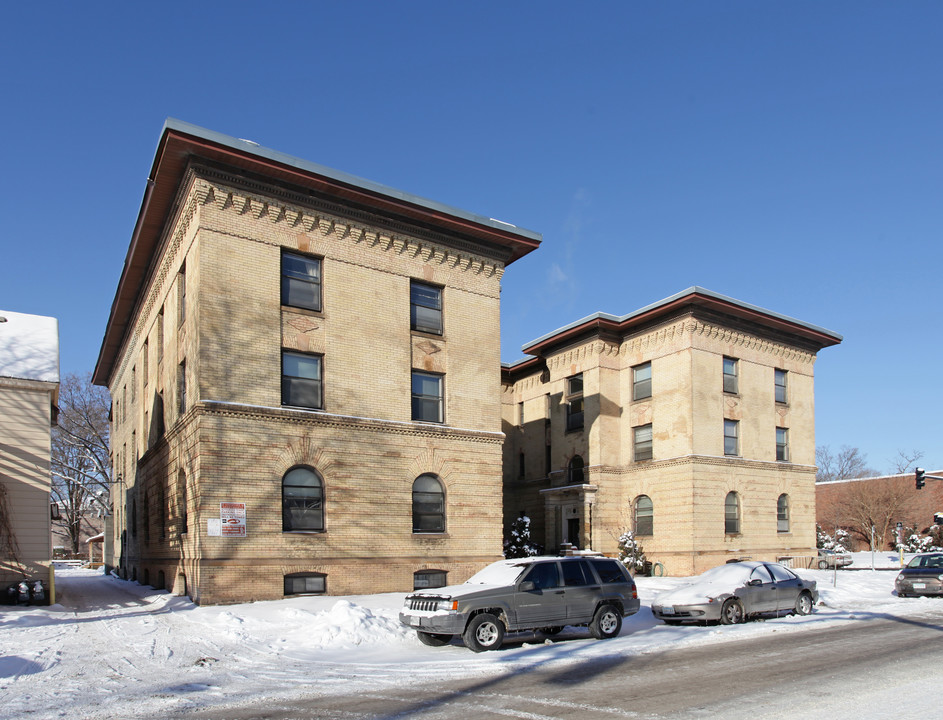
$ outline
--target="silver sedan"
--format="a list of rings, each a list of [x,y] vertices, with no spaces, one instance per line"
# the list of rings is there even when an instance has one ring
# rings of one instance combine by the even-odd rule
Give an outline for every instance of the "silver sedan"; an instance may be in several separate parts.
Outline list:
[[[651,605],[653,615],[668,624],[680,624],[684,622],[719,622],[723,624],[736,624],[756,615],[786,612],[804,615],[810,614],[819,597],[815,581],[802,579],[783,565],[771,562],[748,561],[727,564],[708,570],[690,584],[659,595]]]

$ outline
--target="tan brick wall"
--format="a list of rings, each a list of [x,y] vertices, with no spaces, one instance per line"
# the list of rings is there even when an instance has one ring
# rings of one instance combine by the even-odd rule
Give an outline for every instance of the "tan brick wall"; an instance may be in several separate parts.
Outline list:
[[[329,594],[411,590],[415,570],[445,570],[456,583],[501,555],[501,456],[499,323],[500,263],[441,241],[368,225],[362,218],[281,203],[275,198],[197,174],[181,194],[179,209],[110,389],[119,398],[133,375],[139,389],[112,427],[116,478],[115,558],[126,576],[158,583],[206,603],[282,597],[285,573],[326,572]],[[326,530],[322,533],[282,533],[281,477],[296,464],[311,465],[324,479]],[[281,349],[323,354],[324,412],[281,408]],[[280,305],[280,263],[283,248],[322,258],[323,310],[318,313]],[[446,487],[447,532],[427,535],[412,533],[412,482],[421,473],[435,473]],[[410,374],[413,367],[445,374],[445,424],[431,426],[412,422]],[[443,335],[410,332],[410,278],[443,286]],[[219,517],[220,501],[247,503],[247,538],[208,537],[207,520]],[[186,360],[188,412],[178,414],[177,367]],[[179,271],[186,264],[186,320],[178,325]],[[181,535],[181,470],[187,481],[188,533]],[[164,418],[165,435],[145,431],[145,414],[156,428],[155,413]],[[163,307],[163,340],[157,324]]]
[[[505,434],[505,524],[510,523],[522,509],[532,518],[533,539],[556,551],[566,514],[581,518],[582,544],[615,556],[620,532],[633,527],[634,501],[646,494],[654,504],[654,534],[640,538],[650,560],[663,563],[669,575],[696,573],[735,557],[766,559],[810,553],[815,545],[813,354],[691,317],[682,317],[624,339],[620,346],[594,339],[546,356],[548,382],[540,382],[541,367],[505,387],[502,397]],[[586,416],[584,431],[565,433],[563,398],[566,376],[583,372]],[[565,485],[563,470],[576,453],[584,459],[589,490],[556,491],[552,488]],[[651,423],[653,430],[653,461],[634,462],[634,427]],[[633,401],[633,366],[652,363],[652,398]],[[737,492],[741,501],[741,533],[725,534],[724,502],[729,491]],[[740,420],[740,457],[724,457],[723,418]],[[740,360],[739,394],[722,392],[722,359],[725,355]],[[543,407],[550,395],[552,473],[548,479],[543,466],[546,433]],[[776,462],[776,426],[789,428],[790,462]],[[788,371],[788,404],[774,402],[774,368]],[[777,532],[777,500],[782,493],[789,496],[790,531]],[[524,480],[519,477],[519,453],[527,460]],[[524,402],[524,426],[519,423],[519,403]]]

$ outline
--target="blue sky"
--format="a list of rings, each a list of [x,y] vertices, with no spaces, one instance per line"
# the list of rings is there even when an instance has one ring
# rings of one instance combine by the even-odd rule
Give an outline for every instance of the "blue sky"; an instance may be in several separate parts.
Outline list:
[[[625,314],[695,284],[843,334],[843,344],[823,351],[816,364],[817,442],[860,447],[876,471],[889,471],[897,450],[921,450],[926,467],[941,468],[939,359],[943,353],[940,290],[943,148],[943,3],[933,2],[495,2],[349,2],[107,3],[22,3],[6,5],[0,39],[0,98],[0,309],[59,317],[62,372],[85,372],[94,366],[163,121],[173,117],[412,193],[543,233],[543,247],[507,269],[502,294],[502,359],[517,360],[525,343],[592,312]]]

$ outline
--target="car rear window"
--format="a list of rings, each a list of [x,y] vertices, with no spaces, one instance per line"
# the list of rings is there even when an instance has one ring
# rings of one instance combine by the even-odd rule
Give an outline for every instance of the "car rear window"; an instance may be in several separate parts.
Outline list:
[[[626,582],[626,577],[623,571],[621,564],[614,560],[592,560],[590,561],[603,584]]]

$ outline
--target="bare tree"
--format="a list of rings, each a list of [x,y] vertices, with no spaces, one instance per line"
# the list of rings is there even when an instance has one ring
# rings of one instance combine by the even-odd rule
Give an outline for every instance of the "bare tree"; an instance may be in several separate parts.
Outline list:
[[[816,461],[817,465],[816,482],[875,476],[880,474],[867,465],[866,455],[857,448],[844,446],[837,452],[833,453],[828,445],[816,447]]]
[[[109,492],[111,481],[111,466],[109,456],[109,420],[110,398],[106,389],[92,385],[89,373],[84,376],[72,374],[65,376],[60,383],[58,421],[52,432],[51,462],[52,468],[52,495],[60,509],[60,520],[53,521],[69,535],[72,553],[78,553],[81,531],[87,528],[88,518],[110,510]]]
[[[894,474],[902,474],[913,470],[924,455],[923,451],[913,450],[906,452],[898,448],[896,456],[891,461]]]
[[[879,550],[887,548],[891,541],[892,530],[898,521],[906,525],[917,524],[921,516],[920,497],[914,492],[912,478],[890,476],[843,483],[835,489],[835,494],[823,511],[823,521],[848,530],[853,536],[870,545],[871,541],[871,528],[874,527],[875,549]]]

